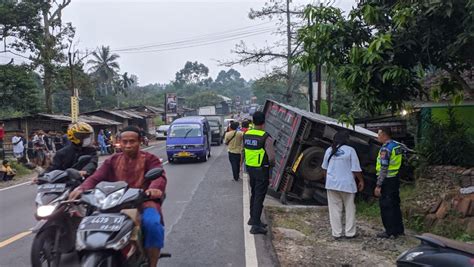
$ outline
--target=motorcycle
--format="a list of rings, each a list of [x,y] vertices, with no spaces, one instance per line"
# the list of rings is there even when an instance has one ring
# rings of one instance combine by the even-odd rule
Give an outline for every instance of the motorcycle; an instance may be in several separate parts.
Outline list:
[[[414,236],[421,241],[420,245],[406,251],[399,256],[396,263],[398,267],[430,266],[437,267],[447,266],[460,267],[470,267],[474,266],[474,245],[453,240],[432,234],[427,233],[420,236]]]
[[[84,192],[80,201],[85,204],[94,208],[95,210],[91,215],[83,218],[77,230],[76,248],[81,254],[81,266],[86,267],[138,266],[145,267],[149,266],[147,256],[143,247],[140,219],[140,214],[137,209],[140,205],[146,201],[150,201],[142,189],[131,188],[123,181],[117,182],[101,182],[92,190]],[[159,178],[164,170],[160,168],[156,168],[149,171],[145,174],[145,179],[150,181]],[[163,254],[159,257],[170,257],[170,254]]]
[[[33,241],[31,251],[31,263],[33,267],[43,266],[44,262],[49,266],[59,266],[62,254],[73,252],[75,248],[75,236],[76,230],[82,218],[86,212],[84,208],[72,203],[66,201],[70,192],[82,183],[83,179],[77,170],[82,168],[91,160],[92,156],[84,155],[79,158],[77,163],[72,168],[65,170],[55,170],[39,176],[38,181],[37,195],[35,200],[37,208],[35,214],[36,219],[39,221],[32,231],[35,235]]]

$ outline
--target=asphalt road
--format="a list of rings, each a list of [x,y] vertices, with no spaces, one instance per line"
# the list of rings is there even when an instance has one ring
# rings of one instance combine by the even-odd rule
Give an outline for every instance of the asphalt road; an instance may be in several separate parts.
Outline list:
[[[244,223],[243,186],[243,181],[233,182],[224,145],[212,147],[212,156],[207,163],[188,163],[166,164],[165,143],[161,142],[147,151],[165,159],[165,168],[168,180],[167,197],[163,210],[165,220],[166,238],[164,251],[171,253],[173,258],[163,258],[158,266],[255,266],[256,262],[252,261],[252,255],[257,254],[256,260],[260,266],[276,266],[268,237],[247,235],[248,229]],[[0,266],[30,266],[29,254],[33,236],[27,231],[37,223],[33,217],[34,211],[34,199],[36,192],[36,185],[25,185],[0,191]],[[78,266],[76,256],[72,254],[63,256],[61,266]]]

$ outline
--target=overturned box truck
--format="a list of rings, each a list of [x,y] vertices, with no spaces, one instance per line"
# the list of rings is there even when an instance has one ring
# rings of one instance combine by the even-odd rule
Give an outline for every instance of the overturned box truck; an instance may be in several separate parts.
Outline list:
[[[266,115],[265,130],[275,139],[276,161],[275,166],[272,170],[272,178],[270,188],[280,193],[280,202],[286,203],[287,197],[295,199],[316,201],[322,204],[327,204],[323,171],[321,167],[325,151],[331,144],[336,131],[343,129],[350,132],[349,145],[356,149],[364,175],[365,181],[364,194],[371,195],[375,186],[376,180],[375,164],[380,145],[377,139],[377,134],[364,128],[356,126],[347,128],[332,118],[309,112],[290,106],[273,101],[267,100],[263,111]]]

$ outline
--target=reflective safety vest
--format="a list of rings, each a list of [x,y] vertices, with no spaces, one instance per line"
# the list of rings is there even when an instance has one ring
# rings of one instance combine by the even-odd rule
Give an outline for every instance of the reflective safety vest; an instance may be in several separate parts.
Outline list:
[[[265,143],[268,136],[266,132],[262,130],[250,129],[245,133],[243,137],[245,156],[245,164],[250,167],[260,167],[263,165],[268,165],[268,158],[265,151]]]
[[[392,140],[391,141],[383,145],[379,151],[376,164],[376,171],[378,176],[382,166],[388,166],[388,173],[387,177],[394,177],[397,175],[402,164],[403,154],[403,150],[400,144]]]

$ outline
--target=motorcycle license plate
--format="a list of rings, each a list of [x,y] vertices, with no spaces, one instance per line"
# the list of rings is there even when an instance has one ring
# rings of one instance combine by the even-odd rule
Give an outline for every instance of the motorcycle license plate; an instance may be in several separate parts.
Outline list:
[[[64,192],[66,187],[66,184],[62,183],[59,183],[55,184],[45,184],[39,185],[37,189],[38,193],[57,193]]]
[[[81,222],[78,229],[80,231],[93,231],[114,232],[119,231],[125,219],[125,216],[100,215],[92,216],[84,217]]]

